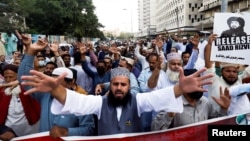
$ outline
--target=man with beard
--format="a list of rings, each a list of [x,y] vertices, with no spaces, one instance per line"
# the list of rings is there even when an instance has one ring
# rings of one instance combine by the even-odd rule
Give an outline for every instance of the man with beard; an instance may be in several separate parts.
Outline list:
[[[51,61],[47,63],[46,64],[44,71],[44,74],[51,76],[54,69],[57,68],[57,64]]]
[[[216,74],[213,67],[213,62],[210,61],[211,50],[212,42],[216,39],[217,35],[213,34],[209,36],[209,41],[205,49],[205,67],[209,69],[205,72],[208,73],[213,73],[214,75],[212,79],[213,84],[209,86],[208,87],[208,98],[213,102],[213,106],[219,108],[217,104],[213,101],[211,97],[214,96],[216,97],[219,96],[219,87],[223,87],[221,88],[223,89],[242,84],[242,79],[250,76],[250,67],[248,67],[241,73],[243,74],[238,75],[238,69],[239,65],[237,64],[227,63],[221,62],[220,67],[221,65],[221,76],[216,75]],[[250,104],[247,95],[239,93],[240,94],[231,95],[231,103],[228,112],[228,114],[236,114],[244,112],[250,110]]]
[[[66,53],[61,56],[61,57],[65,65],[66,68],[67,66],[67,68],[71,66],[70,62],[71,64],[71,57],[69,53]]]
[[[222,32],[221,37],[225,37],[240,36],[247,36],[246,32],[244,32],[244,28],[245,22],[243,18],[239,17],[230,17],[229,19],[228,17],[227,23],[229,27],[229,29],[225,31]]]
[[[196,77],[206,70],[204,69],[200,70],[191,76],[185,77],[181,68],[180,69],[180,82],[174,86],[165,88],[151,92],[134,95],[129,93],[130,85],[128,69],[119,67],[111,70],[111,79],[110,92],[107,96],[80,95],[73,91],[67,89],[59,84],[67,74],[65,73],[56,78],[52,78],[44,74],[34,70],[26,71],[26,74],[18,75],[19,80],[22,81],[22,86],[35,86],[24,94],[30,94],[34,92],[38,92],[45,93],[50,92],[51,95],[57,99],[53,101],[51,111],[55,114],[62,114],[60,113],[68,114],[73,113],[79,115],[96,114],[98,118],[98,135],[106,135],[122,133],[130,133],[141,132],[140,123],[140,119],[141,113],[151,111],[160,111],[165,109],[168,112],[182,113],[183,105],[177,103],[176,98],[180,96],[183,93],[191,93],[197,91],[202,92],[207,91],[199,86],[210,84],[212,83],[208,81],[204,81],[213,75],[208,75],[198,78]],[[22,63],[27,63],[23,61]]]
[[[183,102],[183,105],[184,109],[182,113],[168,113],[164,111],[159,112],[152,122],[151,129],[152,131],[161,130],[167,129],[194,123],[221,116],[227,115],[227,110],[230,104],[230,99],[229,90],[225,88],[224,95],[220,89],[220,98],[214,97],[213,98],[216,103],[220,106],[220,110],[218,111],[215,109],[205,96],[203,96],[203,92],[184,93],[181,97]],[[185,76],[190,75],[196,72],[198,70],[194,69],[186,69],[188,70],[184,70],[184,72]]]
[[[167,61],[168,59],[167,66],[167,71],[166,69],[167,79],[164,81],[167,81],[169,87],[170,86],[174,85],[178,82],[179,78],[179,73],[178,68],[182,66],[181,55],[178,53],[172,52],[174,53],[169,53],[167,56]]]
[[[139,76],[138,79],[140,90],[142,92],[147,92],[163,88],[167,86],[166,79],[167,79],[166,75],[164,71],[160,69],[160,58],[158,54],[156,53],[150,53],[147,57],[146,59],[149,65],[149,67],[143,70],[142,71]],[[158,74],[158,78],[157,76],[156,79],[152,79],[152,81],[150,81],[150,77],[157,74]],[[152,86],[150,86],[150,83],[153,81],[155,81],[154,85]],[[155,72],[153,71],[157,69],[159,71],[155,71]]]
[[[147,56],[146,60],[147,59],[149,66],[149,68],[144,69],[140,74],[138,78],[139,85],[141,93],[142,92],[150,92],[156,90],[161,89],[167,86],[167,80],[166,82],[167,77],[164,71],[160,69],[160,58],[158,54],[156,53],[151,53]],[[143,130],[146,131],[150,131],[152,119],[152,116],[157,115],[151,112],[146,112],[142,114],[142,122]]]

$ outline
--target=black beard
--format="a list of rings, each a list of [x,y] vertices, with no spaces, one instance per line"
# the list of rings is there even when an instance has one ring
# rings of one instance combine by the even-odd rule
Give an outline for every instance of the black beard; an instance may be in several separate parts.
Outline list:
[[[110,89],[108,96],[108,103],[109,103],[115,107],[121,106],[125,106],[129,101],[131,99],[131,95],[130,92],[127,93],[123,99],[119,99],[115,98],[115,97],[112,91]]]
[[[189,93],[188,96],[192,99],[198,100],[203,96],[203,92],[192,92],[194,93]]]
[[[238,80],[238,78],[234,81],[229,81],[222,75],[223,80],[224,80],[227,84],[232,85]]]
[[[50,73],[45,72],[43,73],[49,76],[52,76],[52,73]]]

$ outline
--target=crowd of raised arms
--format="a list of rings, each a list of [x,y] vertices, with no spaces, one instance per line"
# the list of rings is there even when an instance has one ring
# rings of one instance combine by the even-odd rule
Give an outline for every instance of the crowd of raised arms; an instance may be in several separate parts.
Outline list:
[[[244,113],[250,111],[250,105],[248,95],[250,91],[250,68],[246,65],[210,61],[212,43],[218,35],[212,34],[207,38],[200,32],[188,37],[176,35],[164,36],[148,39],[113,41],[83,42],[67,43],[70,45],[59,46],[58,42],[48,42],[47,37],[39,39],[33,43],[29,35],[16,33],[8,33],[6,38],[0,38],[0,84],[0,140],[10,140],[16,137],[42,132],[49,131],[49,135],[54,138],[66,136],[89,136],[108,135],[122,133],[133,133],[165,130],[223,116]]]

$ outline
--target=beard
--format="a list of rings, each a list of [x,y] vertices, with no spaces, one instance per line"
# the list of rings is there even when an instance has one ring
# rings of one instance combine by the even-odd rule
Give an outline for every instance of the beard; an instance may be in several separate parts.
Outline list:
[[[167,76],[170,81],[170,82],[174,82],[175,83],[179,81],[179,72],[176,72],[169,69],[167,69],[166,74],[167,72]]]
[[[131,97],[131,95],[129,91],[123,98],[118,97],[120,98],[115,97],[113,92],[110,90],[109,89],[109,93],[107,97],[108,97],[108,103],[109,103],[114,106],[116,107],[121,106],[122,106],[126,105],[129,101]]]
[[[43,71],[45,72],[43,73],[49,76],[52,76],[52,73],[50,72]]]
[[[232,85],[239,79],[237,77],[234,81],[230,80],[229,80],[222,75],[223,80],[227,83],[227,84]]]

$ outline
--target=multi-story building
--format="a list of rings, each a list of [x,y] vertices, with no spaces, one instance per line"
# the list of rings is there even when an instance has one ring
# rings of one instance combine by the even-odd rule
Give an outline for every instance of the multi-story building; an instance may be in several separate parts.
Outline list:
[[[203,20],[203,14],[199,13],[198,10],[203,6],[201,0],[143,0],[139,0],[139,35],[143,36],[147,35],[148,31],[152,31],[152,28],[156,28],[155,29],[156,34],[159,34],[167,32],[170,33],[174,33],[178,31],[182,31],[182,33],[188,32],[190,31],[194,31],[198,30],[193,26],[193,23],[201,21],[202,18]],[[144,8],[148,6],[149,2],[145,1],[150,1],[150,8],[151,12],[150,13],[151,16],[144,16],[145,12],[141,12],[146,9]],[[146,18],[151,19],[150,23],[145,24],[145,22]]]
[[[250,11],[250,0],[227,0],[223,1],[224,0],[139,0],[139,31],[136,35],[140,37],[144,37],[148,35],[153,28],[153,26],[156,33],[157,34],[175,33],[181,30],[181,34],[188,34],[195,31],[207,31],[212,32],[213,29],[214,13],[222,11],[222,1],[228,5],[226,7],[227,12],[233,12],[231,13],[239,12],[243,12]],[[150,10],[150,12],[147,11]]]
[[[203,18],[203,15],[198,12],[198,11],[203,5],[201,0],[158,0],[157,3],[156,10],[157,8],[156,17],[156,23],[157,23],[156,27],[157,33],[167,32],[170,33],[174,33],[178,31],[187,32],[196,30],[193,25],[193,23],[198,22]]]
[[[138,31],[137,36],[142,37],[151,37],[151,36],[156,34],[156,28],[155,11],[156,13],[155,5],[157,2],[157,0],[138,0],[138,5],[139,27],[139,33]]]
[[[199,10],[200,13],[203,13],[204,17],[202,21],[199,22],[194,24],[195,27],[202,30],[207,30],[212,32],[213,28],[213,25],[214,13],[219,12],[221,12],[222,7],[221,9],[222,0],[203,0],[203,5]],[[250,6],[249,8],[250,2],[250,0],[227,0],[227,11],[224,12],[230,12],[234,13],[239,12],[243,12],[250,11]]]

